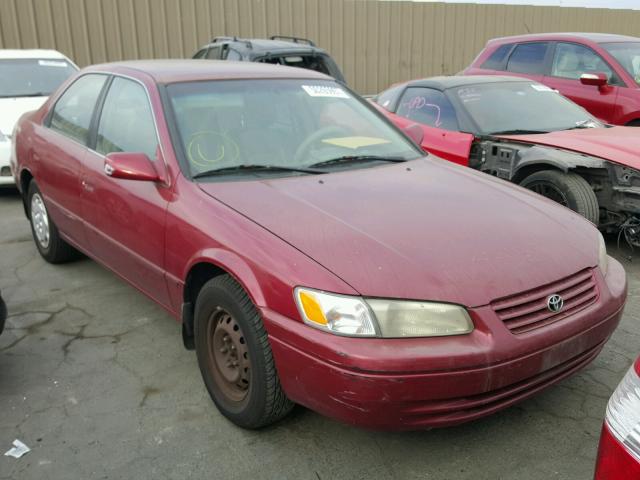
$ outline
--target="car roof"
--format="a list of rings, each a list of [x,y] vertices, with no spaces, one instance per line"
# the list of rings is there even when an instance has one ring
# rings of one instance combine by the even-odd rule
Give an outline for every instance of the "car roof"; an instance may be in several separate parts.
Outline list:
[[[43,49],[0,49],[0,59],[62,59],[67,60],[67,57],[61,53],[55,50]]]
[[[532,83],[531,79],[509,76],[487,75],[472,75],[468,76],[440,76],[414,80],[407,82],[405,86],[412,87],[425,87],[443,91],[452,88],[482,84],[510,82],[523,82]]]
[[[525,35],[511,36],[495,38],[489,41],[489,43],[504,43],[519,42],[541,40],[563,40],[584,41],[596,43],[623,42],[639,42],[640,38],[631,36],[603,33],[564,32],[556,33],[526,34]]]
[[[155,82],[163,84],[190,81],[230,79],[263,79],[267,78],[333,80],[333,78],[321,73],[312,70],[262,63],[214,60],[204,62],[200,60],[186,59],[171,59],[167,60],[149,60],[116,62],[93,66],[84,70],[91,71],[98,71],[134,75],[142,73],[146,74],[153,78]]]
[[[279,39],[248,39],[236,37],[221,37],[200,48],[202,48],[225,44],[233,44],[233,48],[237,51],[252,56],[264,55],[266,53],[293,52],[303,52],[324,53],[324,50],[318,47],[313,44]]]

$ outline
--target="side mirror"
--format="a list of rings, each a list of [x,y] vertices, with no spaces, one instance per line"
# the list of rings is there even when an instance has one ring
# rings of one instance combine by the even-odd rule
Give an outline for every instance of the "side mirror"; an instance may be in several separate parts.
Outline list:
[[[414,123],[407,126],[402,129],[405,134],[419,146],[421,146],[422,142],[424,138],[424,130],[418,124]]]
[[[584,85],[602,87],[608,84],[608,78],[606,74],[601,72],[594,73],[583,73],[580,77],[580,82]]]
[[[104,164],[104,171],[106,175],[115,178],[142,181],[156,182],[161,180],[151,161],[147,155],[143,153],[115,152],[107,155]]]

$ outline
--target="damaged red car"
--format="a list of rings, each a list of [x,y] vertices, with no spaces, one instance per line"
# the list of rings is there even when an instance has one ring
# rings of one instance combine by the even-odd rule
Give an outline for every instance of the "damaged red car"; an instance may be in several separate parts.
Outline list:
[[[420,126],[420,142],[423,149],[446,159],[515,183],[534,191],[578,212],[604,231],[623,235],[630,245],[640,247],[640,139],[637,128],[606,126],[582,108],[546,86],[528,79],[496,76],[453,76],[428,78],[396,85],[378,95],[374,101],[390,119],[402,128],[415,124]]]
[[[53,263],[71,260],[78,250],[97,260],[157,302],[182,323],[185,346],[195,349],[206,388],[220,411],[239,426],[255,429],[283,418],[296,403],[351,424],[383,429],[412,429],[459,424],[504,409],[578,371],[596,357],[620,320],[626,297],[626,277],[621,264],[607,256],[601,233],[579,215],[518,187],[425,154],[368,103],[331,77],[307,70],[261,64],[180,60],[112,63],[82,70],[39,110],[23,117],[18,124],[13,172],[23,196],[36,247],[44,259]]]

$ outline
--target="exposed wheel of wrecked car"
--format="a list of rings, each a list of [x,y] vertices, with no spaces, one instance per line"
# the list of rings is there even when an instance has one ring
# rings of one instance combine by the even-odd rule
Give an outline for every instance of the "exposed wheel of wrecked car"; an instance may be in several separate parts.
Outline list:
[[[195,313],[195,343],[199,366],[208,391],[219,410],[231,421],[246,428],[258,428],[274,422],[285,416],[293,406],[282,391],[265,329],[258,311],[240,285],[228,275],[222,275],[211,280],[202,287],[197,299]]]
[[[60,237],[57,227],[49,216],[41,193],[36,183],[32,181],[29,186],[27,197],[27,202],[32,233],[37,248],[42,257],[48,262],[54,264],[67,262],[72,259],[77,255],[77,251]]]
[[[593,190],[587,181],[580,176],[574,173],[566,173],[554,170],[543,170],[530,175],[523,180],[520,185],[567,207],[583,216],[596,225],[598,225],[599,219],[599,210],[597,198]]]

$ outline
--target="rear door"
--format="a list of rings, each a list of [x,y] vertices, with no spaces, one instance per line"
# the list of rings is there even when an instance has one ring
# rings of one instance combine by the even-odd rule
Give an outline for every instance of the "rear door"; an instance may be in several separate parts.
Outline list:
[[[145,86],[131,79],[114,77],[102,105],[93,141],[93,150],[89,151],[84,163],[83,178],[83,216],[86,221],[86,234],[92,251],[97,258],[157,301],[168,306],[168,296],[164,275],[165,218],[170,192],[167,187],[159,183],[118,179],[106,175],[104,169],[106,155],[113,152],[140,152],[146,154],[160,172],[165,169],[157,164],[164,161],[161,153],[153,112]]]
[[[82,247],[86,247],[81,208],[81,165],[86,155],[90,129],[96,105],[108,77],[101,74],[88,74],[80,77],[71,84],[56,102],[42,126],[37,129],[37,135],[34,142],[33,159],[37,169],[35,173],[37,183],[44,197],[48,212],[62,234],[74,243]]]
[[[517,44],[511,52],[507,60],[506,69],[507,75],[519,76],[542,82],[544,76],[546,71],[550,53],[550,42],[527,42]]]
[[[421,146],[424,150],[447,160],[463,165],[468,167],[468,159],[474,136],[470,134],[459,132],[459,126],[457,116],[454,107],[443,92],[435,89],[422,87],[409,87],[403,93],[398,103],[395,114],[390,114],[394,123],[403,128],[415,123],[419,124],[423,128],[424,136]]]
[[[614,112],[618,89],[622,82],[604,59],[597,53],[587,46],[568,42],[558,42],[555,47],[549,74],[545,76],[543,82],[586,109],[595,116],[605,121],[609,121]],[[580,81],[580,76],[585,73],[604,73],[608,76],[610,85],[600,88],[593,86],[583,85]]]

